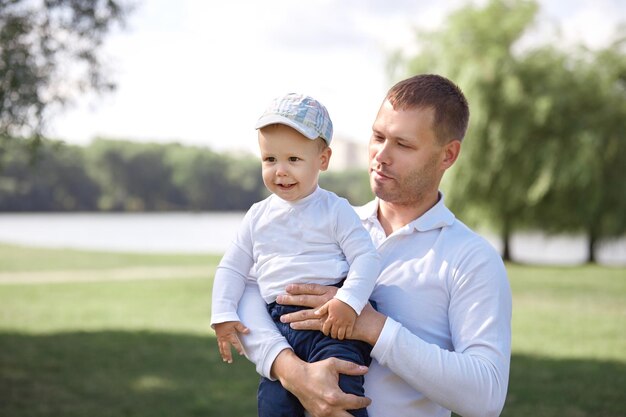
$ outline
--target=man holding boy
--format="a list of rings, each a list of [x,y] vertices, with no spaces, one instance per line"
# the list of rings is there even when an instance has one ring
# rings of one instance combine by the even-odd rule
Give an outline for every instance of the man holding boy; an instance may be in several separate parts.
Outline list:
[[[244,308],[239,311],[241,319],[252,330],[242,338],[247,354],[262,375],[279,380],[286,389],[293,393],[313,416],[350,416],[345,410],[367,407],[370,417],[450,416],[450,410],[463,416],[498,416],[503,407],[508,384],[511,338],[511,296],[504,266],[498,254],[487,242],[464,225],[445,207],[439,187],[444,172],[453,165],[459,155],[469,118],[468,104],[460,89],[446,78],[435,75],[419,75],[398,83],[389,90],[374,121],[369,147],[370,184],[377,199],[356,210],[382,258],[381,272],[371,297],[377,304],[377,310],[367,306],[356,321],[351,338],[372,344],[372,365],[368,368],[332,358],[312,363],[301,362],[262,312],[262,302],[254,285],[246,288]],[[287,294],[278,297],[277,303],[312,307],[283,317],[295,329],[322,329],[325,317],[315,310],[333,296],[334,289],[308,284],[287,286]],[[336,385],[339,374],[365,374],[365,397],[345,394]]]

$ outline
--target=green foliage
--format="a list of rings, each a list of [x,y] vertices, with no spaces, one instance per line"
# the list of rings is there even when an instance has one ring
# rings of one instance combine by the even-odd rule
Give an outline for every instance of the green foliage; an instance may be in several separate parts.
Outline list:
[[[557,231],[583,230],[590,237],[590,252],[598,238],[620,236],[626,232],[626,157],[626,141],[624,135],[624,123],[626,113],[626,37],[605,49],[597,51],[580,49],[574,57],[561,54],[563,63],[559,68],[560,96],[552,102],[550,114],[552,131],[546,132],[554,137],[554,142],[561,145],[558,150],[560,157],[542,165],[542,175],[545,179],[544,191],[537,193],[528,214],[536,216],[538,220],[533,222],[546,230]],[[537,67],[544,56],[530,56],[527,62]],[[546,219],[540,213],[551,213]]]
[[[42,211],[57,210],[61,211],[76,210],[93,210],[97,208],[97,200],[100,190],[98,185],[88,174],[81,159],[82,155],[82,149],[75,146],[70,146],[57,142],[44,141],[33,151],[28,142],[17,140],[6,142],[4,159],[0,160],[0,165],[4,165],[4,169],[0,173],[0,211]]]
[[[248,154],[238,155],[214,152],[207,148],[185,146],[176,143],[162,144],[100,139],[96,140],[86,147],[69,146],[61,142],[42,139],[39,146],[33,150],[28,141],[20,140],[7,141],[4,153],[0,153],[0,189],[0,211],[154,211],[191,210],[198,211],[219,210],[243,211],[269,194],[262,181],[260,163],[257,157]],[[322,179],[322,185],[349,199],[354,204],[362,204],[371,198],[366,172],[325,173]]]
[[[363,169],[357,170],[349,170],[340,172],[328,171],[321,174],[319,181],[321,187],[331,191],[345,198],[354,206],[359,206],[368,202],[374,198],[369,182],[369,177],[367,171]]]
[[[528,228],[557,232],[585,231],[592,239],[622,235],[626,230],[626,181],[624,140],[626,60],[623,40],[602,51],[591,51],[578,48],[570,52],[547,46],[519,49],[519,42],[535,22],[539,6],[535,1],[492,0],[483,6],[470,5],[451,14],[440,30],[418,34],[419,54],[405,59],[397,54],[392,57],[397,76],[428,72],[439,73],[457,82],[467,95],[471,111],[470,126],[462,147],[461,157],[444,178],[443,187],[449,205],[463,220],[474,226],[486,226],[495,229],[504,241],[506,259],[509,238],[514,230]]]
[[[61,107],[75,94],[89,89],[98,92],[111,90],[114,86],[109,80],[98,52],[103,40],[115,24],[123,23],[129,9],[118,0],[52,0],[40,1],[18,0],[0,0],[0,145],[14,137],[22,135],[40,136],[48,110]]]
[[[260,174],[260,164],[257,159],[247,155],[236,157],[218,154],[206,148],[186,147],[179,144],[156,144],[106,140],[95,140],[87,149],[87,157],[92,173],[104,190],[99,201],[99,208],[103,210],[141,211],[148,210],[246,210],[253,203],[263,197],[264,190]]]
[[[222,189],[226,184],[221,174],[225,172],[227,167],[226,161],[217,154],[209,150],[189,147],[176,147],[171,149],[167,156],[167,164],[176,167],[172,176],[172,183],[177,187],[186,190],[186,194],[190,207],[197,209],[205,207],[218,207],[221,205],[220,196]]]
[[[423,34],[423,52],[409,61],[407,67],[410,73],[437,72],[457,82],[467,95],[471,110],[470,127],[463,145],[461,157],[447,176],[444,186],[447,200],[451,208],[471,224],[478,225],[486,219],[504,235],[509,234],[523,211],[525,195],[536,174],[538,162],[533,151],[540,138],[528,134],[527,124],[535,102],[524,92],[524,85],[517,72],[517,59],[513,54],[513,46],[533,21],[537,11],[536,3],[527,1],[519,2],[491,1],[482,8],[468,6],[450,15],[446,25],[440,32]]]
[[[134,211],[175,209],[184,207],[184,202],[181,194],[172,184],[172,167],[166,164],[165,157],[167,148],[163,145],[138,143],[127,141],[100,140],[95,141],[87,149],[86,161],[91,170],[92,175],[102,187],[103,191],[99,201],[99,207],[103,210],[119,210]]]

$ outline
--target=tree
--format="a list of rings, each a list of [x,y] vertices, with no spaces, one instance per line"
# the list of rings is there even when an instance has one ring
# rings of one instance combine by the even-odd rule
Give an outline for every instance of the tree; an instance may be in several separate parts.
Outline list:
[[[471,109],[470,126],[463,145],[460,159],[444,178],[443,188],[449,205],[462,219],[475,226],[485,225],[496,229],[504,243],[503,258],[510,261],[510,238],[514,230],[539,227],[548,232],[587,231],[592,247],[599,238],[618,235],[624,232],[624,145],[624,53],[623,42],[597,53],[580,49],[566,51],[547,46],[520,49],[519,42],[535,22],[538,7],[535,1],[492,0],[482,7],[468,6],[450,15],[441,30],[418,34],[419,53],[407,59],[397,56],[393,59],[403,76],[407,73],[436,72],[455,80],[466,93]]]
[[[543,164],[538,185],[532,192],[533,197],[528,215],[532,217],[532,224],[550,232],[584,232],[588,238],[588,262],[594,262],[597,243],[601,239],[622,236],[626,231],[626,142],[624,123],[626,114],[626,37],[622,36],[607,48],[596,51],[581,48],[574,54],[561,53],[560,61],[551,67],[556,76],[553,85],[558,82],[558,94],[554,94],[549,104],[549,116],[551,132],[545,128],[544,135],[555,135],[561,137],[562,146],[557,149],[559,157]],[[527,60],[527,66],[531,71],[546,64],[545,54],[539,51]]]
[[[524,83],[518,73],[518,57],[513,53],[515,44],[534,21],[538,9],[535,2],[492,0],[483,7],[467,6],[451,14],[440,31],[419,34],[418,40],[421,51],[402,64],[404,72],[413,73],[434,72],[444,75],[457,82],[467,95],[471,110],[470,127],[463,144],[462,156],[443,180],[448,204],[469,223],[476,225],[487,224],[497,230],[504,244],[503,258],[510,260],[510,237],[524,211],[526,204],[526,193],[535,179],[539,162],[536,157],[545,145],[529,129],[528,121],[533,119],[538,110],[524,89]]]
[[[113,90],[114,85],[106,75],[101,58],[98,53],[104,39],[115,24],[122,24],[130,9],[117,0],[0,0],[0,153],[9,138],[22,136],[38,138],[42,133],[48,113],[54,108],[59,108],[68,103],[76,92],[94,91],[101,92]]]
[[[60,142],[46,140],[42,142],[36,150],[38,163],[34,166],[29,162],[32,156],[27,143],[23,141],[12,141],[6,143],[7,154],[3,175],[0,176],[0,211],[88,211],[97,209],[97,202],[100,191],[99,187],[86,171],[82,147],[66,145]]]
[[[353,170],[335,171],[328,171],[324,172],[320,175],[319,182],[321,187],[327,189],[348,200],[354,206],[362,205],[370,201],[373,197],[369,181],[369,177],[365,171],[361,169],[351,169]]]
[[[175,144],[167,145],[116,140],[96,139],[87,150],[87,157],[92,176],[98,183],[102,191],[99,201],[99,206],[101,210],[144,211],[186,209],[186,202],[181,191],[173,183],[173,168],[167,161],[167,155],[171,148],[180,147]]]

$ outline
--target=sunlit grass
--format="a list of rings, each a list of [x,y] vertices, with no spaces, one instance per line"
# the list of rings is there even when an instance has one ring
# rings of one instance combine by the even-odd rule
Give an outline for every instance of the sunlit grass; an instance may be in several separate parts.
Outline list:
[[[255,393],[258,378],[252,365],[242,358],[231,365],[224,364],[219,357],[209,325],[212,274],[219,256],[201,256],[117,254],[0,246],[0,275],[28,276],[28,271],[35,271],[39,280],[49,272],[57,277],[67,271],[69,276],[98,274],[101,269],[134,271],[143,267],[149,273],[165,271],[158,279],[142,278],[113,281],[43,283],[39,282],[0,284],[0,415],[10,417],[103,416],[215,416],[246,417],[256,415]],[[626,380],[626,269],[594,266],[560,268],[508,265],[514,303],[513,326],[513,354],[509,393],[503,417],[626,416],[626,400],[622,393]]]
[[[145,266],[165,266],[172,265],[197,266],[212,263],[216,264],[221,256],[194,254],[190,255],[168,254],[152,254],[107,252],[68,250],[63,250],[43,248],[27,248],[19,246],[0,244],[0,272],[25,271],[88,270]]]
[[[515,352],[545,357],[562,358],[589,358],[626,360],[626,269],[594,266],[568,267],[535,267],[510,265],[508,269],[514,300],[513,333],[513,347]]]

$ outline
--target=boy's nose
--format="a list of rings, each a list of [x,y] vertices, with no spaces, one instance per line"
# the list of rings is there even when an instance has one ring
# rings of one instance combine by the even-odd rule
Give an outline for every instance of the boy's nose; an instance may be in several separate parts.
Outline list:
[[[279,176],[283,176],[287,175],[287,171],[284,166],[283,164],[277,164],[276,169],[276,175]]]

